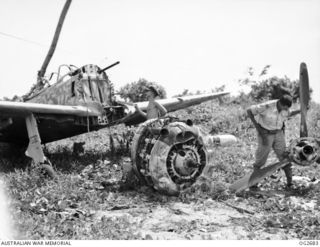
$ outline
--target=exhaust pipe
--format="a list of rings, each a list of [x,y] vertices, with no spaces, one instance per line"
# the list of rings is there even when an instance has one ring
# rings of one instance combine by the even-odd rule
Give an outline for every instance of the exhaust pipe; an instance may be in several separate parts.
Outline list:
[[[233,135],[227,134],[223,134],[225,135],[209,135],[204,137],[204,142],[205,146],[209,149],[211,148],[215,148],[217,146],[229,146],[234,144],[238,142],[238,139]]]

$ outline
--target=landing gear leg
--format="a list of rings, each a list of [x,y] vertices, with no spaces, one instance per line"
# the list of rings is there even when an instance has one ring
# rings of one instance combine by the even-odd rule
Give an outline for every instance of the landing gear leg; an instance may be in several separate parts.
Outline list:
[[[29,144],[27,149],[25,153],[26,155],[27,156],[33,159],[33,161],[36,165],[40,165],[41,169],[49,176],[53,178],[57,177],[54,171],[50,162],[45,156],[42,149],[40,136],[39,134],[37,125],[36,120],[33,114],[31,114],[25,118],[29,139]]]

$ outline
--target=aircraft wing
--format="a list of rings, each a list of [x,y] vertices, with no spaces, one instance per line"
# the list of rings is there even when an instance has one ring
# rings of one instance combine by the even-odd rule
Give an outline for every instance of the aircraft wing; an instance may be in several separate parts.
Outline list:
[[[16,143],[24,145],[28,143],[28,136],[25,124],[25,120],[26,116],[33,114],[40,116],[38,126],[41,137],[42,143],[45,143],[84,133],[90,130],[97,130],[103,126],[97,125],[97,126],[86,122],[82,123],[75,122],[74,116],[80,117],[95,116],[103,116],[107,109],[103,109],[102,105],[97,102],[88,102],[84,104],[75,106],[65,105],[56,105],[35,103],[21,102],[0,101],[0,142]],[[223,96],[229,93],[223,92],[221,93],[181,97],[169,99],[163,99],[158,101],[170,112],[181,109]],[[147,120],[137,112],[134,106],[123,102],[122,105],[126,112],[126,116],[113,121],[110,126],[122,123],[129,125],[137,124]],[[137,103],[141,110],[146,111],[148,102]]]
[[[58,105],[44,104],[34,103],[18,102],[4,101],[0,101],[0,117],[24,117],[31,114],[31,113],[46,114],[70,115],[79,116],[96,116],[102,114],[99,108],[94,106],[91,104],[87,106],[78,106]]]
[[[101,105],[94,102],[88,102],[82,105],[73,106],[67,105],[60,105],[46,104],[22,102],[0,101],[0,142],[13,143],[24,145],[28,144],[28,135],[26,125],[26,117],[32,114],[40,117],[38,120],[38,128],[41,135],[41,140],[45,143],[84,133],[88,127],[84,124],[75,124],[74,116],[75,117],[85,118],[89,116],[101,116],[104,110]],[[90,129],[93,129],[92,124]]]
[[[229,94],[229,92],[218,92],[220,93],[215,93],[198,95],[186,96],[174,98],[157,100],[157,103],[158,102],[164,106],[168,112],[171,112],[189,107],[195,105],[203,103],[203,102],[222,97]],[[122,122],[128,125],[132,125],[140,123],[146,120],[138,113],[136,112],[132,112],[134,113],[130,114],[121,121]],[[139,107],[141,110],[146,112],[148,104],[148,100],[143,102],[138,102],[136,103]]]

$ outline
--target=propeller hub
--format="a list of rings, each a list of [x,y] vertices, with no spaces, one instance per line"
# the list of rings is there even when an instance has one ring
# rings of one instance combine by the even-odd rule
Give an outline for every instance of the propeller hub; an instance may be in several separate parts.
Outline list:
[[[307,137],[303,137],[292,141],[289,146],[289,158],[295,163],[302,166],[308,166],[310,165],[318,159],[320,155],[319,156],[320,149],[319,145],[315,138]]]

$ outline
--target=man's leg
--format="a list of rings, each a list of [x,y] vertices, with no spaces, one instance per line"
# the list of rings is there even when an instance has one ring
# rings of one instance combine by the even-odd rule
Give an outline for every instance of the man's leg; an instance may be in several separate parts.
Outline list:
[[[281,161],[286,157],[284,156],[286,149],[285,136],[283,132],[284,131],[279,131],[275,136],[274,145],[273,143],[273,148],[280,162]],[[281,169],[285,170],[284,171],[287,179],[287,185],[289,188],[292,184],[292,164],[290,163]]]
[[[257,133],[258,147],[255,154],[255,163],[253,164],[253,168],[255,169],[259,169],[266,163],[269,153],[270,153],[273,141],[273,135],[266,135],[262,137],[259,133]]]
[[[258,147],[255,154],[255,162],[253,165],[254,171],[261,169],[261,168],[266,162],[269,154],[271,150],[273,139],[272,135],[266,135],[262,137],[259,133],[257,133]],[[255,185],[250,187],[251,190],[255,190],[258,189],[258,184]]]
[[[284,171],[287,179],[287,186],[290,187],[292,186],[292,164],[290,163],[281,169],[285,170]]]

